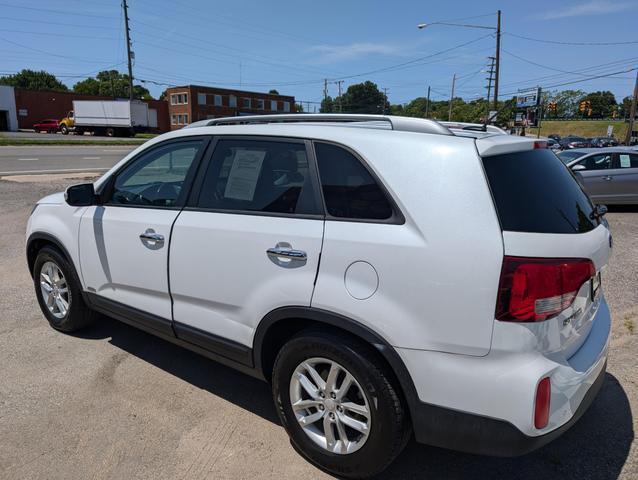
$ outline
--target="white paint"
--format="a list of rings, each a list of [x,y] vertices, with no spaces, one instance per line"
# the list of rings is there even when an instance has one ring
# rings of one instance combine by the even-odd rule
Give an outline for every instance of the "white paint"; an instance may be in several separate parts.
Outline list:
[[[40,159],[37,158],[18,158],[19,161],[36,161]]]
[[[83,160],[99,160],[102,158],[100,157],[82,157]]]

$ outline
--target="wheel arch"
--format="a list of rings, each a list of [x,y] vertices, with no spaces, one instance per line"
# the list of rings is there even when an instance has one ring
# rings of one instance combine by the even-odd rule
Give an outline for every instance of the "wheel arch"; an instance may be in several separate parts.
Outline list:
[[[26,253],[29,271],[32,277],[33,275],[33,269],[38,252],[45,246],[51,246],[58,250],[73,267],[75,268],[72,257],[59,239],[52,235],[44,232],[33,232],[28,238],[26,245]]]
[[[270,381],[275,358],[279,350],[287,340],[300,331],[314,327],[328,328],[330,331],[345,334],[358,339],[371,346],[387,365],[397,385],[401,390],[409,411],[418,401],[418,395],[414,384],[404,363],[394,348],[380,335],[357,321],[343,315],[325,310],[309,307],[282,307],[269,312],[259,324],[256,330],[253,342],[253,361],[255,369],[268,381]]]

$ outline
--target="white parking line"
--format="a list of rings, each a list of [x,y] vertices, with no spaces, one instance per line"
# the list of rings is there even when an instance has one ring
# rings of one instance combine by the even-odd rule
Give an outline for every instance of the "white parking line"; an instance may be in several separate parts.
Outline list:
[[[132,150],[126,149],[104,149],[101,151],[106,152],[125,152],[127,153],[131,151]]]
[[[83,160],[99,160],[102,158],[100,157],[82,157]]]
[[[76,168],[59,169],[43,170],[36,170],[14,171],[8,171],[0,172],[0,176],[18,175],[35,174],[45,174],[64,173],[75,172],[73,173],[94,172],[92,171],[100,172],[109,170],[110,168],[83,167],[82,167]]]
[[[18,158],[19,161],[36,161],[40,159],[37,158]]]

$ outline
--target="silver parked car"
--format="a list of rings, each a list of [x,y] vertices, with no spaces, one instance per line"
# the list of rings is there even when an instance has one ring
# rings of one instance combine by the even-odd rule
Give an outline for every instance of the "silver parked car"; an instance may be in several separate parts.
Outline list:
[[[557,155],[579,177],[586,191],[594,203],[609,204],[638,204],[638,151],[628,148],[617,147],[617,148],[577,149],[562,152]]]

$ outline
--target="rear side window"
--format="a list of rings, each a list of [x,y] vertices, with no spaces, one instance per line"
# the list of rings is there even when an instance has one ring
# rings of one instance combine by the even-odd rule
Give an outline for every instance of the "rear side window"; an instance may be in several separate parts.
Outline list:
[[[638,154],[631,154],[620,153],[618,156],[618,160],[619,168],[638,168]]]
[[[582,233],[594,229],[598,223],[590,218],[593,208],[592,204],[572,174],[553,153],[545,149],[527,151],[484,157],[483,162],[502,228],[507,231],[547,233]]]
[[[579,162],[579,165],[583,165],[586,170],[602,170],[612,168],[612,153],[606,154],[592,155]]]
[[[231,210],[254,212],[290,214],[317,214],[305,145],[300,143],[272,141],[232,140],[220,140],[217,144],[200,193],[197,206],[208,209]]]
[[[323,194],[327,212],[332,217],[353,219],[384,220],[390,219],[393,214],[392,206],[383,190],[378,184],[370,173],[353,154],[343,148],[330,144],[315,142],[315,149]]]

